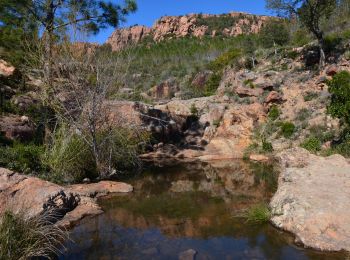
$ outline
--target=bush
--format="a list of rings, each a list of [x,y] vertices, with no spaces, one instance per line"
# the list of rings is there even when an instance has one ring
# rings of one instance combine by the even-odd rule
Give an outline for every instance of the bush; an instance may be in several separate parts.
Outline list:
[[[42,173],[45,169],[41,162],[41,157],[44,151],[44,147],[31,144],[26,145],[24,144],[16,143],[11,146],[6,146],[0,147],[0,166],[3,167],[26,174],[38,174]]]
[[[340,119],[344,123],[349,126],[350,124],[350,73],[346,71],[342,71],[335,75],[329,83],[329,91],[331,94],[331,101],[327,108],[327,112],[332,116]]]
[[[52,223],[54,217],[48,214],[30,218],[26,217],[22,214],[15,214],[7,210],[0,219],[0,259],[13,260],[45,258],[52,259],[54,256],[59,254],[59,247],[63,241],[67,238],[67,234]]]
[[[246,220],[248,222],[255,224],[267,223],[270,219],[271,217],[271,213],[267,205],[265,204],[258,204],[253,206],[244,213],[243,216]]]
[[[273,152],[273,148],[272,143],[269,142],[265,139],[263,139],[262,142],[262,148],[263,152]]]
[[[235,60],[241,56],[241,54],[240,50],[234,49],[231,50],[226,52],[219,56],[214,60],[209,63],[207,67],[211,70],[215,72],[221,71],[221,70],[230,65],[234,64]]]
[[[321,141],[315,137],[311,137],[307,139],[301,144],[302,149],[303,148],[304,148],[309,151],[315,153],[321,150]]]
[[[209,96],[214,95],[216,91],[219,86],[222,79],[222,72],[216,72],[218,73],[213,73],[208,80],[205,86],[205,90],[204,94],[205,96]]]
[[[72,134],[66,127],[63,127],[57,131],[53,139],[52,145],[46,149],[43,159],[44,164],[51,170],[50,173],[49,179],[57,183],[73,183],[82,181],[85,177],[92,178],[98,177],[98,175],[92,154],[89,147],[82,137],[76,134]]]
[[[191,115],[197,117],[199,112],[198,111],[198,110],[195,104],[193,103],[192,102],[190,109]]]
[[[280,112],[277,105],[273,105],[270,109],[269,114],[268,112],[268,117],[273,121],[274,121],[280,116]]]
[[[101,173],[99,167],[113,167],[116,173],[120,171],[128,170],[139,166],[140,162],[138,158],[139,150],[139,143],[144,141],[149,137],[145,132],[124,128],[117,128],[110,130],[99,131],[97,139],[99,159],[101,165],[97,166],[92,150],[92,146],[88,145],[86,138],[83,134],[72,133],[69,129],[63,127],[56,132],[52,146],[47,149],[43,158],[44,162],[51,170],[50,180],[60,183],[69,183],[80,182],[85,178],[96,179]]]
[[[290,38],[290,36],[288,28],[285,22],[283,21],[275,20],[271,20],[263,27],[260,33],[260,38],[262,43],[264,47],[268,48],[273,47],[275,43],[276,44],[281,46],[285,45],[289,42]]]
[[[289,122],[283,122],[281,125],[281,131],[282,135],[286,138],[289,138],[294,134],[295,130],[295,125],[293,123]]]

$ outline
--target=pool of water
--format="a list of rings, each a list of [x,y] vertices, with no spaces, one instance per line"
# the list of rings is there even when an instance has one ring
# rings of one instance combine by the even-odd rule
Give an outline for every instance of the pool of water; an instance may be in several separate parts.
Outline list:
[[[144,172],[132,177],[125,176],[122,180],[132,184],[136,190],[131,194],[111,196],[100,200],[100,204],[106,212],[98,217],[84,219],[81,224],[72,230],[71,239],[66,245],[66,251],[58,259],[344,259],[344,254],[322,253],[297,247],[293,243],[293,237],[276,229],[268,224],[249,224],[242,216],[243,212],[254,205],[268,202],[273,194],[277,186],[277,174],[272,165],[252,164],[241,161],[221,161],[212,164],[198,163],[163,165],[148,167]]]

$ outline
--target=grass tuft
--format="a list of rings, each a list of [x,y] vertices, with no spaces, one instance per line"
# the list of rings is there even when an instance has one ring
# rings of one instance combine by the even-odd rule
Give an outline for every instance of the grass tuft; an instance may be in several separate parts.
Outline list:
[[[62,243],[66,240],[68,236],[66,232],[55,225],[53,223],[56,218],[51,214],[44,214],[34,217],[26,217],[23,213],[16,214],[10,211],[6,211],[0,219],[0,259],[15,260],[20,260],[36,258],[53,259],[61,253],[59,248],[63,248]]]

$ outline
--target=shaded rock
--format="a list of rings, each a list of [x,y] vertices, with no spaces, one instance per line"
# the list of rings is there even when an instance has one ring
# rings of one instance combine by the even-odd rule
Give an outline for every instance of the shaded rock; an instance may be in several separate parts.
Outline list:
[[[212,71],[204,71],[196,74],[192,81],[191,85],[199,89],[203,89],[209,78],[213,73]]]
[[[187,250],[183,252],[182,251],[179,255],[179,260],[194,260],[197,253],[195,250],[191,249]]]
[[[241,97],[257,97],[263,94],[263,90],[259,88],[255,88],[241,87],[237,87],[235,91],[236,94]]]
[[[325,72],[327,76],[333,76],[338,73],[338,67],[334,65],[332,65],[328,67]]]
[[[154,99],[162,100],[165,99],[170,99],[174,97],[175,93],[179,91],[179,88],[175,80],[174,79],[170,79],[166,81],[161,83],[161,84],[155,86],[149,90],[148,95]]]
[[[283,98],[281,94],[276,91],[271,91],[266,98],[265,101],[266,104],[273,103],[281,103],[283,102]]]
[[[282,169],[279,179],[278,189],[270,204],[273,214],[272,222],[275,226],[292,233],[296,235],[296,241],[304,244],[305,246],[320,250],[338,251],[343,250],[350,251],[350,210],[349,206],[350,196],[350,163],[343,157],[339,155],[334,155],[326,158],[313,155],[308,153],[305,149],[299,148],[295,148],[278,154]]]
[[[10,116],[6,116],[0,117],[0,132],[7,138],[11,140],[29,141],[34,137],[35,129],[33,124],[29,121],[27,117],[23,117],[15,115],[8,115]]]

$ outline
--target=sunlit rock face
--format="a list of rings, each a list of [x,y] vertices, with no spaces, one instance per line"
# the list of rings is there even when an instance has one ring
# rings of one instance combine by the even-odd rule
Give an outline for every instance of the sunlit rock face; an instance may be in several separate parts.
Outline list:
[[[232,37],[244,34],[254,34],[259,32],[266,22],[273,18],[266,16],[259,16],[238,12],[232,12],[228,14],[219,15],[197,14],[190,14],[182,16],[165,16],[156,21],[152,27],[137,25],[126,28],[118,29],[112,33],[106,43],[111,45],[113,51],[118,51],[129,45],[136,44],[147,38],[151,39],[155,41],[160,41],[171,38],[177,38],[191,36],[200,38],[206,35],[214,37],[217,35],[224,35],[228,37]],[[222,26],[218,28],[212,26],[211,21],[220,20],[225,21]]]

